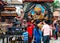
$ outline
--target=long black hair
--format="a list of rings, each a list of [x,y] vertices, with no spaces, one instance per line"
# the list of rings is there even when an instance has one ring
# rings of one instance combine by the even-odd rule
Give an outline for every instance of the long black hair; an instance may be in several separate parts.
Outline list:
[[[36,25],[40,23],[40,20],[36,20],[35,23],[35,28],[38,29],[40,28]]]

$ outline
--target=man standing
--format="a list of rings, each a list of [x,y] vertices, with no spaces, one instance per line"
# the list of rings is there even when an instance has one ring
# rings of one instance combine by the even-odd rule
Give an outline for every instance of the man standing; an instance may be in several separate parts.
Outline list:
[[[42,28],[43,34],[43,43],[50,43],[50,35],[52,35],[52,33],[50,27],[47,23],[47,21],[44,21],[43,24],[44,24]]]

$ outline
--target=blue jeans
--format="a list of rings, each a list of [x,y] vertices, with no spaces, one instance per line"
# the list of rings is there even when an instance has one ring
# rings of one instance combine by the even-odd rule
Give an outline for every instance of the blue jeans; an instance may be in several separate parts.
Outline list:
[[[50,36],[48,34],[47,36],[43,36],[43,43],[50,43]]]

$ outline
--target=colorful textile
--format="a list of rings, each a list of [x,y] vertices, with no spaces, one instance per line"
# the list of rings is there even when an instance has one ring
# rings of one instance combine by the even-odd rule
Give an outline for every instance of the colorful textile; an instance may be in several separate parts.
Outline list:
[[[33,8],[31,11],[30,11],[33,16],[35,13],[35,10],[36,10],[41,9],[41,11],[43,14],[45,10],[44,6],[39,5],[41,4],[36,4],[35,8],[37,9],[34,10]]]
[[[42,9],[41,11],[43,14],[45,10],[44,7],[39,4],[36,4],[36,7],[38,7]]]
[[[32,23],[31,25],[27,27],[27,29],[29,36],[31,36],[32,38],[34,26]],[[29,22],[28,24],[30,24]]]
[[[34,39],[36,43],[41,43],[42,32],[36,27],[35,26],[33,33]]]

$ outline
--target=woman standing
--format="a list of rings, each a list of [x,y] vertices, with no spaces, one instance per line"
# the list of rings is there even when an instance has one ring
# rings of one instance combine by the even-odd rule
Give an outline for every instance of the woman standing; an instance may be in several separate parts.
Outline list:
[[[41,43],[42,32],[41,31],[37,25],[35,25],[35,27],[33,31],[33,35],[34,43]]]

